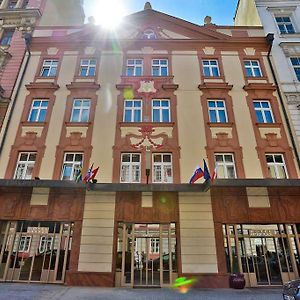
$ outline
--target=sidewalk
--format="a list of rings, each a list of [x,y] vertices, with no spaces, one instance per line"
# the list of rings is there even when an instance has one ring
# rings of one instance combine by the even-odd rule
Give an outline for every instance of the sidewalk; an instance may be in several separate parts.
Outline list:
[[[186,294],[181,294],[174,290],[170,289],[144,289],[98,288],[76,287],[69,287],[57,285],[27,284],[16,284],[0,283],[0,300],[86,300],[98,299],[105,300],[178,300],[176,299],[193,300],[197,299],[206,300],[218,300],[222,299],[229,300],[282,300],[281,289],[246,289],[242,290],[222,289],[196,289],[192,290]]]

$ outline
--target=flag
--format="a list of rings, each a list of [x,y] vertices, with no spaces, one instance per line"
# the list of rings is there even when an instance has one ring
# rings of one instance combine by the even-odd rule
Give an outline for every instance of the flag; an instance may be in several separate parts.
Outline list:
[[[91,174],[90,180],[96,179],[95,178],[98,172],[99,168],[98,166],[97,168],[92,171],[92,176]]]
[[[90,168],[89,168],[87,173],[83,180],[84,181],[87,183],[90,181],[92,174],[94,163],[93,163]]]
[[[216,162],[215,168],[211,177],[211,182],[212,182],[216,179],[217,175],[218,164]]]
[[[204,164],[204,176],[203,174],[205,181],[207,181],[211,179],[211,178],[207,165],[205,160],[203,158]]]
[[[197,167],[194,172],[194,173],[190,179],[189,183],[192,184],[194,183],[199,179],[204,176],[204,173],[202,169],[200,168],[202,167]]]
[[[81,163],[76,171],[75,176],[74,180],[75,178],[75,182],[80,182],[82,179],[82,166]]]

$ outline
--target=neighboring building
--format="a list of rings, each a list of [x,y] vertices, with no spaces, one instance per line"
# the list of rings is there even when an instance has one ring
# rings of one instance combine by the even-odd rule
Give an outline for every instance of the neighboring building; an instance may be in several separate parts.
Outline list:
[[[246,274],[247,286],[276,285],[299,276],[300,228],[298,202],[300,191],[299,175],[267,58],[268,47],[262,27],[248,27],[218,26],[208,23],[202,27],[156,11],[147,2],[144,10],[126,17],[116,32],[106,32],[98,26],[87,24],[80,28],[61,26],[46,30],[37,28],[31,44],[31,58],[12,115],[0,160],[0,261],[0,281],[13,281],[65,283],[73,285],[124,286],[169,286],[177,276],[199,276],[198,287],[228,287],[229,272],[238,270]],[[188,183],[194,169],[204,157],[207,161],[211,171],[218,162],[218,178],[212,186]],[[81,166],[84,175],[92,163],[101,168],[97,178],[100,183],[88,184],[74,182]]]
[[[63,25],[68,26],[82,25],[84,21],[84,15],[83,11],[82,0],[29,0],[2,0],[0,3],[0,90],[0,133],[9,104],[15,98],[17,91],[19,82],[18,75],[20,80],[22,72],[28,58],[28,53],[26,56],[26,47],[24,37],[26,33],[32,34],[36,26],[39,25],[40,30],[43,26],[46,31],[49,26]]]
[[[297,152],[300,153],[300,73],[300,0],[240,0],[237,7],[235,19],[235,25],[250,26],[262,25],[266,34],[273,33],[275,37],[271,53],[272,61],[276,70],[276,74],[284,100],[284,105],[291,124],[293,135],[296,141]]]

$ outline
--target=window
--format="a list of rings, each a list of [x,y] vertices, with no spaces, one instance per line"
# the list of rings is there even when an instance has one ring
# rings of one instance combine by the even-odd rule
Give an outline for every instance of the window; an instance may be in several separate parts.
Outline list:
[[[291,34],[295,33],[295,31],[290,17],[288,16],[281,16],[279,17],[275,17],[277,24],[277,25],[279,29],[281,34]]]
[[[126,76],[142,76],[143,74],[143,60],[141,59],[128,59],[127,62],[126,72]]]
[[[31,107],[30,114],[29,112],[28,122],[45,122],[46,114],[48,106],[48,100],[33,100]]]
[[[73,101],[73,105],[71,117],[71,122],[87,122],[89,121],[90,105],[90,100],[86,99],[76,99]]]
[[[53,237],[49,236],[48,237],[46,236],[41,236],[39,246],[39,253],[42,253],[51,251],[53,242]]]
[[[22,7],[23,9],[27,8],[29,1],[30,0],[23,0]]]
[[[62,171],[61,179],[64,180],[75,180],[76,175],[79,169],[81,168],[83,160],[83,154],[81,153],[65,153],[63,166]]]
[[[142,38],[145,39],[156,39],[157,37],[155,33],[152,29],[146,29],[143,33],[143,34]]]
[[[18,0],[9,0],[8,5],[8,7],[6,8],[11,9],[15,9],[17,4]]]
[[[120,182],[123,183],[138,183],[140,182],[141,172],[141,165],[140,167],[141,155],[138,153],[125,153],[121,155],[121,161]]]
[[[31,236],[21,236],[19,242],[18,252],[29,252],[30,245],[31,241]]]
[[[153,182],[156,183],[172,183],[173,181],[172,168],[172,155],[170,154],[153,154]]]
[[[86,76],[84,77],[91,76],[95,76],[96,70],[96,59],[82,59],[80,65],[80,71],[79,75],[82,76]]]
[[[150,253],[159,253],[159,247],[160,239],[158,238],[151,238],[150,241]]]
[[[141,122],[142,120],[142,101],[140,100],[125,100],[124,103],[124,119],[123,117],[124,122]]]
[[[219,71],[218,62],[217,60],[204,60],[202,61],[203,67],[203,72],[204,76],[209,77],[219,77],[220,75]]]
[[[41,75],[43,77],[52,77],[56,76],[58,64],[58,61],[56,60],[44,60],[42,68]]]
[[[152,121],[155,122],[170,122],[170,101],[168,100],[153,100],[152,103]]]
[[[8,30],[4,30],[1,40],[0,44],[2,45],[0,46],[9,46],[11,43],[12,38],[15,30],[13,29],[6,29]]]
[[[268,167],[269,174],[271,178],[275,178],[280,179],[288,178],[287,171],[283,155],[281,154],[266,154],[266,159]]]
[[[291,57],[290,59],[295,72],[296,76],[299,82],[300,80],[300,57]]]
[[[166,59],[156,59],[152,60],[152,76],[168,76],[168,60]]]
[[[257,122],[260,123],[274,123],[274,120],[272,110],[269,101],[254,101],[253,103],[256,115]]]
[[[32,174],[36,158],[36,152],[21,152],[19,155],[19,157],[15,173],[14,178],[17,179],[30,179],[32,178]]]
[[[227,116],[225,102],[221,100],[209,100],[208,103],[209,116],[210,122],[215,123],[225,123],[229,120],[227,120]]]
[[[228,178],[226,179],[236,178],[236,171],[235,167],[234,156],[231,154],[223,153],[225,154],[215,154],[215,160],[218,167],[217,173],[217,177],[220,178]]]
[[[247,60],[243,62],[245,63],[244,64],[246,72],[246,76],[249,77],[262,77],[262,73],[260,67],[259,61],[255,60]]]

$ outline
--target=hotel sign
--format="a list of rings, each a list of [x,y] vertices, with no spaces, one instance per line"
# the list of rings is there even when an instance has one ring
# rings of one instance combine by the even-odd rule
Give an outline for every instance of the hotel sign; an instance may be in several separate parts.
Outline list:
[[[267,230],[249,230],[249,234],[250,236],[259,237],[274,237],[272,236],[276,235],[276,231],[275,230],[271,230],[265,229]]]

